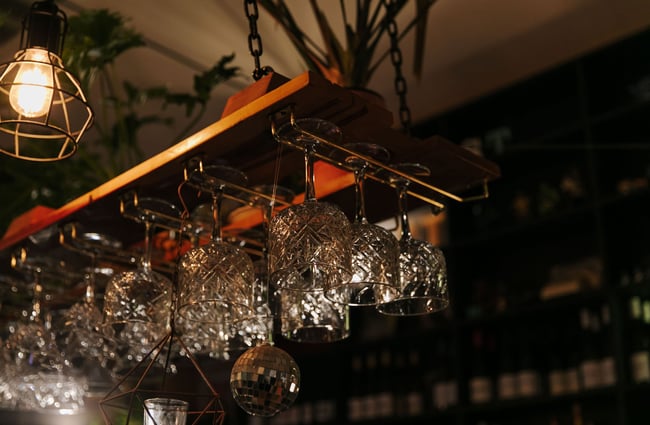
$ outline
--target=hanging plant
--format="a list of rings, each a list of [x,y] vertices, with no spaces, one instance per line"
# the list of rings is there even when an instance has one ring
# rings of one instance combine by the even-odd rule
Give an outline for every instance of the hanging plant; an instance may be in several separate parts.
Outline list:
[[[284,0],[259,0],[259,4],[280,24],[309,69],[321,75],[332,82],[347,87],[366,88],[377,67],[389,56],[389,48],[382,52],[378,51],[379,43],[388,32],[390,20],[405,10],[407,4],[415,4],[414,16],[397,36],[401,39],[414,28],[416,35],[413,69],[416,76],[420,76],[423,62],[428,10],[437,0],[418,0],[414,1],[402,0],[357,0],[353,15],[349,13],[345,0],[338,1],[345,36],[343,42],[338,39],[334,29],[317,0],[308,1],[317,23],[321,41],[314,39],[294,18],[289,7]]]

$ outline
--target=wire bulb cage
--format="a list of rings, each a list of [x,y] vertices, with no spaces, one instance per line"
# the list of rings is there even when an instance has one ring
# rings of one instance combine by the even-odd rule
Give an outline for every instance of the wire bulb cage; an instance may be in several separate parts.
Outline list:
[[[60,160],[70,157],[77,151],[80,138],[92,124],[93,112],[76,78],[63,67],[61,56],[63,40],[67,26],[66,15],[51,1],[42,1],[33,4],[24,22],[20,49],[14,56],[13,61],[0,65],[0,153],[19,159],[41,162],[48,162]]]

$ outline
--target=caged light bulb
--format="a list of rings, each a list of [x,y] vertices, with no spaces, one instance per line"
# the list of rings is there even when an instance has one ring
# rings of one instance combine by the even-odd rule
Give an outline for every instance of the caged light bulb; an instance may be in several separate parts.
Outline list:
[[[24,62],[19,63],[20,68],[17,73],[16,78],[9,94],[9,101],[12,108],[22,116],[30,118],[35,118],[45,115],[49,110],[52,101],[53,93],[53,75],[47,51],[39,48],[31,48],[26,50]]]

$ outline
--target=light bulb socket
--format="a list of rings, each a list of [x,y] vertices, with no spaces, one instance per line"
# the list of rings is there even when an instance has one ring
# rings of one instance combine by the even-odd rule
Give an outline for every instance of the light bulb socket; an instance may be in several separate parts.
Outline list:
[[[44,49],[61,57],[63,46],[64,38],[67,28],[67,18],[64,12],[57,7],[54,1],[48,0],[33,3],[28,14],[23,21],[23,31],[21,37],[21,49],[34,48],[39,48]]]

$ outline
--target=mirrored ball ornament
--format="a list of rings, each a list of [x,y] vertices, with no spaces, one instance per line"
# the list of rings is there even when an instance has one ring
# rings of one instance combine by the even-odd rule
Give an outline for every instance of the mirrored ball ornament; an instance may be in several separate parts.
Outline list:
[[[231,372],[230,385],[233,396],[238,405],[245,411],[251,415],[269,417],[285,410],[293,404],[299,392],[300,382],[300,370],[294,359],[284,351],[268,344],[264,344],[249,349],[240,356],[234,364]]]

